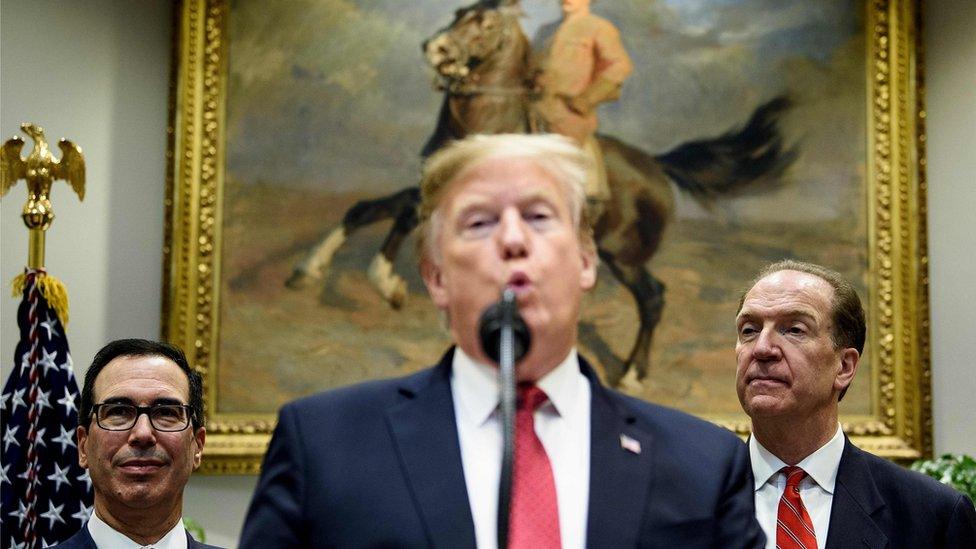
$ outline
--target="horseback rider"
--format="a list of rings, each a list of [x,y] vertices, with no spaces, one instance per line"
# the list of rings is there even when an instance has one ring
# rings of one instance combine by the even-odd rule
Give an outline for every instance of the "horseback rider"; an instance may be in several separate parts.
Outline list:
[[[632,72],[633,64],[622,43],[618,29],[609,21],[590,12],[590,0],[562,0],[563,19],[559,22],[542,28],[536,38],[536,44],[540,45],[537,61],[538,73],[535,84],[541,96],[535,106],[541,127],[538,130],[562,134],[577,141],[592,160],[586,186],[586,195],[595,216],[599,214],[610,195],[602,153],[595,137],[598,122],[596,109],[602,103],[618,99],[623,82]]]

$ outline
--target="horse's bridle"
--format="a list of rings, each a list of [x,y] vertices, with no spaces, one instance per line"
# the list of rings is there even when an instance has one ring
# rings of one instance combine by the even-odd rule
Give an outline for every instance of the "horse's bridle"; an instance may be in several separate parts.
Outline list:
[[[449,96],[466,97],[481,95],[508,97],[531,97],[534,91],[528,86],[483,86],[468,81],[473,72],[469,70],[467,74],[460,76],[446,76],[438,71],[436,76],[435,85],[438,89],[445,91]],[[490,53],[500,52],[512,35],[508,24],[502,24],[501,35],[495,48]],[[453,41],[461,59],[471,59],[466,46],[458,41]]]

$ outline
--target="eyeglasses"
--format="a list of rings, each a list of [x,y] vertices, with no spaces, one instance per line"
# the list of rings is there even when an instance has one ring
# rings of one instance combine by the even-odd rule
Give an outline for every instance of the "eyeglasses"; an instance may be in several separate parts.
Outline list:
[[[140,415],[146,413],[152,428],[162,432],[176,432],[184,430],[190,425],[191,414],[189,405],[177,404],[155,404],[151,406],[136,406],[131,404],[113,403],[101,403],[93,406],[93,411],[98,426],[105,430],[116,431],[125,431],[134,427]]]

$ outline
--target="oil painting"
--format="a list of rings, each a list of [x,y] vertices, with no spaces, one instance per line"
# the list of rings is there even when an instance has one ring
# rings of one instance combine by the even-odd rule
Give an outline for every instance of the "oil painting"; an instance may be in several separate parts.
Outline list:
[[[359,381],[406,374],[434,364],[451,340],[419,277],[415,247],[417,188],[424,156],[454,137],[473,132],[532,131],[531,119],[512,129],[465,117],[476,96],[514,95],[532,110],[532,77],[519,76],[513,94],[468,77],[483,59],[504,51],[521,34],[528,50],[516,71],[529,71],[562,14],[554,0],[484,1],[432,0],[408,5],[394,0],[308,0],[278,3],[237,0],[194,3],[183,9],[180,62],[186,64],[196,46],[204,69],[184,69],[177,93],[189,98],[190,79],[213,80],[214,117],[203,114],[192,138],[184,117],[191,107],[177,101],[171,244],[168,335],[195,348],[199,366],[207,372],[208,412],[219,432],[267,436],[278,407],[291,399]],[[854,281],[868,309],[874,337],[879,277],[875,264],[876,129],[872,129],[869,20],[881,13],[857,0],[668,0],[640,1],[594,0],[591,10],[614,25],[634,67],[618,97],[598,108],[600,140],[612,188],[616,154],[639,154],[664,177],[643,182],[664,198],[668,211],[638,211],[634,222],[659,224],[656,240],[636,252],[639,262],[614,264],[616,244],[595,225],[603,259],[597,287],[584,298],[579,349],[607,382],[639,398],[679,408],[740,430],[743,417],[734,390],[734,318],[741,293],[760,266],[784,257],[830,265]],[[877,345],[869,345],[858,379],[841,405],[844,415],[876,425],[883,398]],[[446,32],[473,21],[480,29],[501,28],[483,53],[474,42],[429,46]],[[186,231],[176,219],[188,196],[204,199],[211,225]],[[197,173],[180,157],[188,141],[211,148]],[[199,242],[214,241],[205,260],[179,258],[180,239],[201,257]],[[196,304],[180,314],[179,292],[194,296]],[[895,434],[891,429],[868,428],[865,434]],[[190,35],[194,23],[200,28],[196,43]]]

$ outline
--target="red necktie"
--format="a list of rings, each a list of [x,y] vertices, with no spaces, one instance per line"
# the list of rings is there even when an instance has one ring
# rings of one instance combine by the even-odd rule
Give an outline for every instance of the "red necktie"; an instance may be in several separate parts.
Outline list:
[[[549,398],[542,390],[533,385],[519,387],[516,415],[516,431],[512,499],[510,519],[509,547],[514,549],[523,548],[559,548],[561,544],[558,509],[553,471],[547,454],[540,440],[535,433],[533,412]]]
[[[799,485],[806,474],[800,467],[788,466],[781,470],[787,477],[786,486],[778,506],[776,540],[777,549],[817,549],[816,537],[812,522],[800,496]]]

